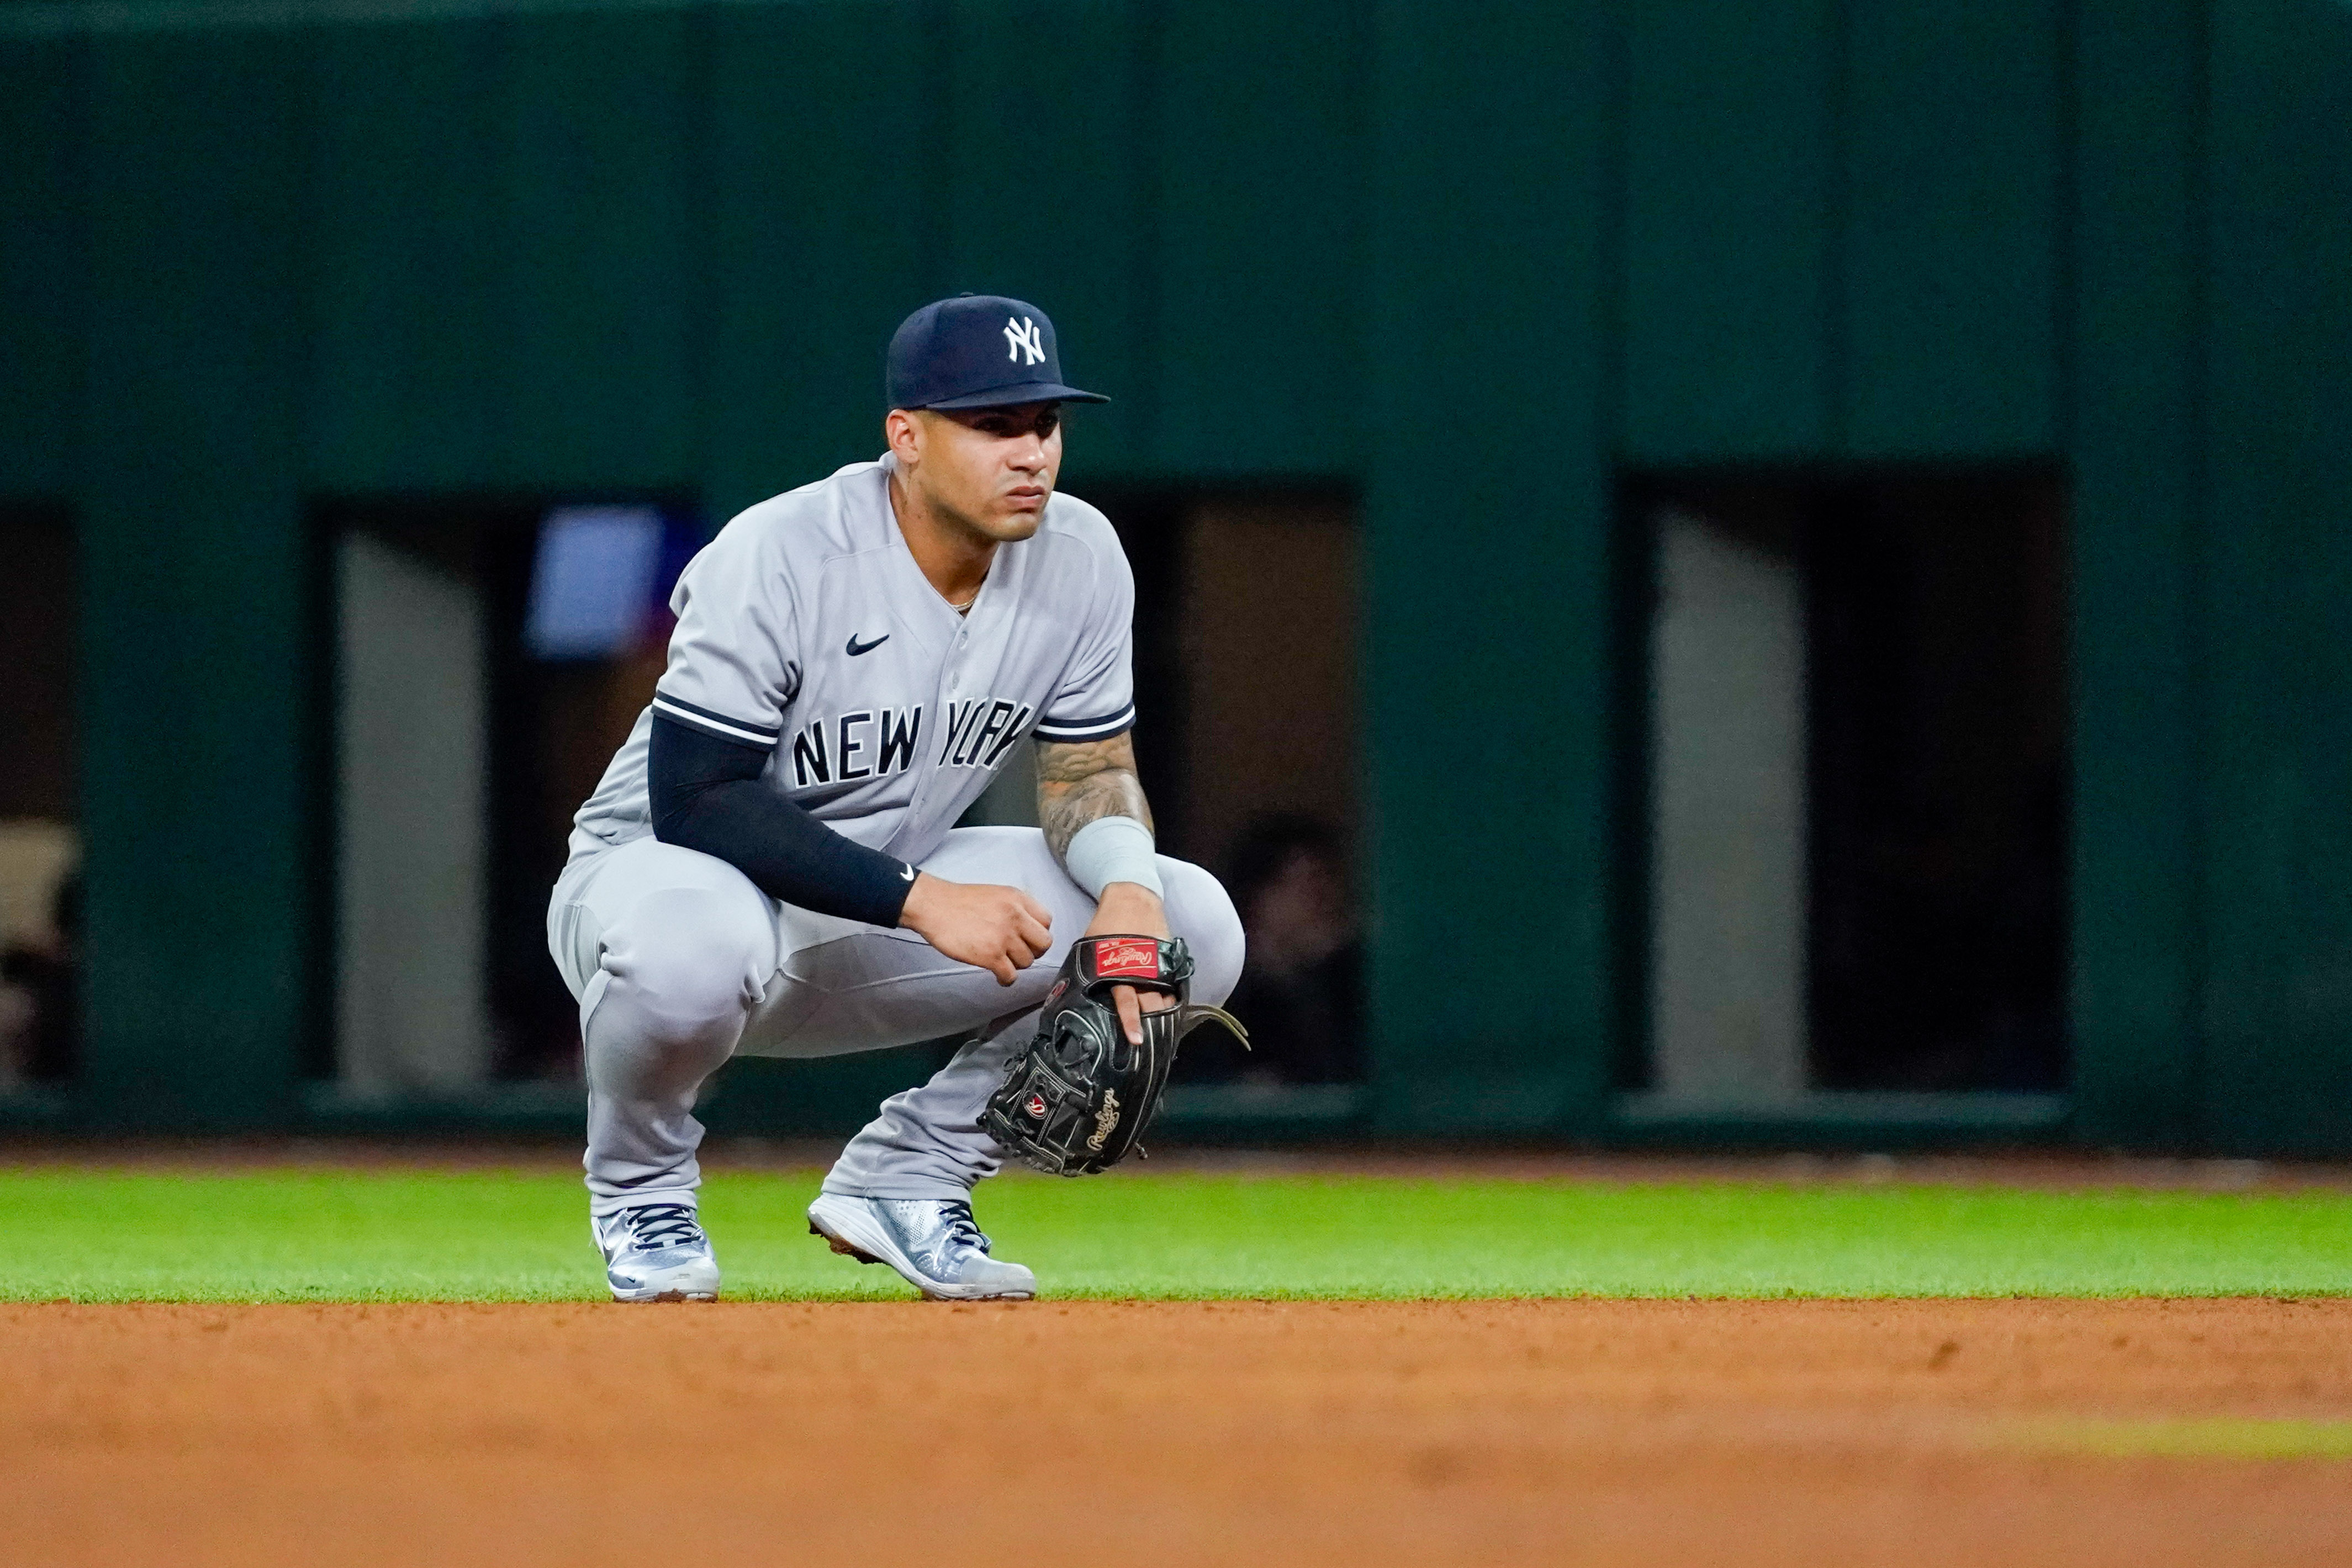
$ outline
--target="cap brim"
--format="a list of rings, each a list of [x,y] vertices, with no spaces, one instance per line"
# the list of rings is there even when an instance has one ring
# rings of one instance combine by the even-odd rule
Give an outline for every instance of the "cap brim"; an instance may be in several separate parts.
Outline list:
[[[937,410],[966,410],[1051,402],[1108,403],[1112,400],[1105,395],[1083,391],[1056,382],[1019,384],[981,391],[921,405]]]

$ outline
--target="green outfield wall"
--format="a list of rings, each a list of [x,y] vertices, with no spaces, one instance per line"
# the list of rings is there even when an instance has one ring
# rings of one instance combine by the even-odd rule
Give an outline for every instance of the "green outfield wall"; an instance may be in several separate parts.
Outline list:
[[[2068,476],[2074,547],[2074,1101],[2042,1131],[2086,1142],[2250,1153],[2352,1149],[2352,8],[2336,0],[1885,0],[1526,5],[1087,1],[12,0],[0,6],[0,498],[68,503],[83,533],[82,768],[89,895],[88,1069],[71,1113],[104,1124],[275,1124],[295,1118],[322,952],[319,591],[305,517],[322,497],[631,488],[696,493],[718,515],[868,453],[880,341],[911,304],[966,287],[1049,301],[1081,375],[1120,397],[1087,425],[1069,483],[1337,482],[1357,489],[1369,531],[1364,693],[1373,906],[1374,1125],[1391,1132],[1611,1135],[1621,946],[1611,543],[1617,475],[1628,466],[2043,461]]]

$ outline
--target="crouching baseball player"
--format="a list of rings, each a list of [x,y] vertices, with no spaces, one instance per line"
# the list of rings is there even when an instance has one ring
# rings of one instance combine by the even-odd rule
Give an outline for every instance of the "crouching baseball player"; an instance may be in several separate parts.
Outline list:
[[[899,327],[887,351],[886,455],[746,509],[690,563],[674,592],[677,628],[656,693],[578,818],[548,915],[551,950],[580,1007],[589,1095],[585,1166],[593,1233],[616,1301],[716,1300],[721,1274],[697,1213],[698,1088],[734,1053],[814,1058],[961,1035],[969,1040],[929,1082],[891,1098],[841,1154],[809,1211],[810,1228],[841,1252],[887,1264],[933,1299],[1030,1298],[1031,1270],[992,1256],[969,1197],[1008,1153],[1073,1175],[1116,1160],[1148,1122],[1179,1036],[1231,991],[1243,964],[1242,927],[1224,891],[1201,868],[1158,855],[1132,753],[1131,571],[1103,515],[1056,489],[1063,402],[1108,401],[1065,383],[1048,318],[1014,298],[964,296],[923,308]],[[1020,743],[1035,739],[1042,829],[952,827]]]

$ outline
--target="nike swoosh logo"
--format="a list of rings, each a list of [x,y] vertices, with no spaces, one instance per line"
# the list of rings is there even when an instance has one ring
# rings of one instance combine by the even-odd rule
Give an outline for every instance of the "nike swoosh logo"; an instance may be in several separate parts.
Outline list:
[[[845,647],[849,657],[856,657],[870,652],[889,639],[887,633],[862,644],[853,632]]]

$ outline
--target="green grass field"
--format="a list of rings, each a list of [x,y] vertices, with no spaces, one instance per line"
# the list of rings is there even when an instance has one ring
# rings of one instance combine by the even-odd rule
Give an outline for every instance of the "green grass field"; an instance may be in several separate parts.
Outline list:
[[[1683,1184],[1123,1173],[1078,1183],[1015,1176],[989,1185],[978,1207],[1002,1254],[1033,1265],[1049,1295],[1096,1298],[1630,1296],[2352,1295],[2352,1193],[2230,1195],[2131,1190],[2055,1192],[1979,1187]],[[0,1168],[0,1205],[12,1232],[0,1270],[0,1301],[509,1301],[599,1299],[601,1285],[576,1178],[550,1172],[284,1171],[174,1172]],[[895,1297],[911,1293],[887,1271],[835,1257],[805,1232],[802,1213],[818,1181],[813,1172],[721,1175],[707,1186],[703,1201],[733,1300]]]

